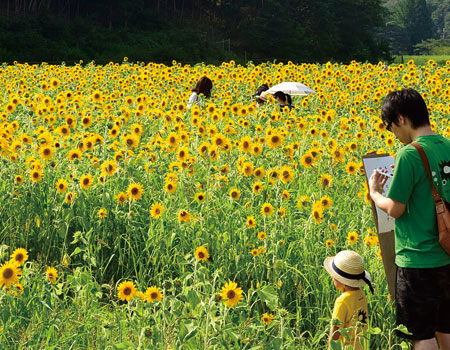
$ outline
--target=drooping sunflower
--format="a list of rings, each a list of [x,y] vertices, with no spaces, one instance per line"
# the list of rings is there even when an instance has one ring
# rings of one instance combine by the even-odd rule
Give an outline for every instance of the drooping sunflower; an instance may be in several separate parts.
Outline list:
[[[320,207],[316,206],[314,206],[312,210],[312,215],[313,219],[317,225],[323,221],[323,211]]]
[[[10,284],[16,283],[18,282],[22,272],[17,264],[12,259],[11,261],[4,263],[0,268],[0,286],[4,285],[8,288],[12,285]]]
[[[252,191],[256,194],[262,193],[261,192],[264,188],[263,183],[260,181],[256,181],[252,186]]]
[[[121,283],[120,283],[118,287],[117,286],[119,300],[120,299],[124,301],[129,301],[133,299],[136,293],[136,287],[134,283],[130,281],[125,281]]]
[[[265,202],[267,203],[264,203],[261,209],[261,214],[264,216],[270,216],[274,211],[274,210],[273,206],[269,203]]]
[[[261,318],[262,322],[266,325],[270,325],[270,324],[274,318],[274,315],[269,313],[264,313]]]
[[[68,186],[68,182],[63,179],[59,179],[56,184],[56,188],[58,192],[59,193],[63,193],[67,190]]]
[[[144,191],[143,192],[142,185],[139,183],[134,183],[130,184],[127,190],[127,194],[130,199],[132,200],[136,200],[140,199]]]
[[[243,136],[240,142],[240,150],[241,148],[242,152],[247,153],[251,151],[252,143],[252,141],[250,137],[248,136]]]
[[[237,286],[237,283],[229,281],[222,289],[221,296],[224,301],[224,304],[229,307],[232,307],[239,303],[239,302],[242,298],[242,294],[243,292],[241,288]]]
[[[319,179],[319,183],[323,189],[324,189],[328,188],[332,186],[332,177],[328,174],[323,174]]]
[[[161,203],[154,203],[151,207],[150,212],[151,216],[155,219],[159,219],[164,212],[165,208],[164,207]]]
[[[70,192],[68,192],[65,197],[65,202],[70,205],[71,203],[72,205],[74,198],[75,200],[76,194],[77,193]]]
[[[183,222],[189,222],[193,220],[193,218],[191,214],[185,210],[181,210],[178,215],[178,221]]]
[[[242,167],[242,171],[245,177],[248,177],[252,175],[253,171],[253,164],[250,162],[245,162]]]
[[[92,185],[93,183],[93,179],[92,175],[88,174],[86,174],[80,177],[80,185],[82,189],[89,189]]]
[[[51,283],[56,283],[57,277],[58,279],[58,274],[57,270],[53,267],[48,266],[46,270],[46,275],[48,279]]]
[[[18,248],[10,255],[11,260],[17,264],[17,266],[22,266],[28,259],[28,253],[26,249],[22,248]]]
[[[102,173],[103,174],[105,174],[111,176],[116,172],[117,168],[117,163],[113,161],[108,161],[110,160],[106,161],[101,165]]]
[[[207,249],[202,246],[198,246],[200,247],[197,247],[194,253],[197,258],[197,260],[202,262],[207,260],[209,257],[210,256],[207,250]]]
[[[148,288],[147,289],[144,295],[147,302],[150,303],[156,300],[161,301],[163,297],[162,293],[159,290],[156,286],[152,286]]]

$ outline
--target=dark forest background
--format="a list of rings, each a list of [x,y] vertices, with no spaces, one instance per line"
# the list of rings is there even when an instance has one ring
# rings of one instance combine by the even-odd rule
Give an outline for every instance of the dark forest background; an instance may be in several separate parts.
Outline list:
[[[168,0],[0,0],[0,62],[42,62],[71,64],[80,60],[102,63],[121,60],[126,56],[131,61],[158,62],[169,63],[173,60],[193,64],[198,62],[217,63],[233,59],[238,62],[263,61],[323,62],[328,60],[337,62],[390,60],[393,54],[402,54],[444,52],[450,45],[446,37],[450,26],[450,0],[322,0]]]

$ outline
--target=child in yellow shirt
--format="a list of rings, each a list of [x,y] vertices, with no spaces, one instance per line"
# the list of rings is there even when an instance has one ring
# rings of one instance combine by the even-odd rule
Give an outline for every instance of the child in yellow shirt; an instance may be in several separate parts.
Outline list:
[[[343,293],[336,299],[332,316],[333,319],[339,319],[342,323],[338,325],[331,326],[329,340],[342,340],[346,348],[357,349],[362,349],[360,336],[358,336],[360,332],[367,329],[368,312],[367,301],[364,293],[360,288],[367,284],[373,294],[370,276],[365,270],[364,262],[361,256],[354,251],[347,250],[339,252],[335,257],[328,257],[324,262],[324,266],[328,273],[332,276],[335,287]],[[348,333],[351,340],[344,339],[343,335],[339,332],[339,328],[351,328]],[[356,327],[358,322],[365,325],[361,327]]]

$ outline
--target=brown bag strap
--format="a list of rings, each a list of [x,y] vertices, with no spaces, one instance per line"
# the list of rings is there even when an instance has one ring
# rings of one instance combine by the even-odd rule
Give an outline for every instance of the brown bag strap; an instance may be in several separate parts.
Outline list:
[[[415,147],[417,150],[420,156],[425,169],[431,184],[432,188],[433,197],[435,202],[439,202],[442,200],[440,195],[438,191],[433,182],[432,178],[428,159],[423,149],[423,147],[416,142],[412,142],[411,145]]]

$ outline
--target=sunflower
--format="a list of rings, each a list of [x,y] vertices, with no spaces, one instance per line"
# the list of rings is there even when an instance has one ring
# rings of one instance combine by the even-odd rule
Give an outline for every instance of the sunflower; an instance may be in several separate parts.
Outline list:
[[[289,200],[290,198],[290,193],[288,191],[284,190],[283,190],[281,194],[281,195],[284,200]]]
[[[151,216],[155,219],[159,219],[164,212],[165,210],[164,206],[160,203],[154,203],[151,207],[150,212]]]
[[[352,244],[356,243],[358,239],[358,235],[356,231],[351,231],[353,232],[349,232],[347,236],[347,241],[351,244]]]
[[[245,177],[248,177],[252,175],[253,171],[253,164],[250,162],[245,162],[242,167],[242,172],[243,172]]]
[[[206,196],[204,192],[200,192],[202,193],[197,193],[196,195],[196,199],[200,202],[204,202],[206,198]]]
[[[241,194],[240,190],[236,189],[232,189],[229,194],[230,194],[230,197],[234,200],[238,200],[240,198],[240,194]]]
[[[82,157],[82,152],[80,150],[76,149],[69,151],[68,157],[70,161],[73,161],[77,159],[80,160]]]
[[[117,199],[118,204],[122,205],[126,202],[128,197],[126,193],[124,192],[120,192],[119,194],[115,196],[116,201]]]
[[[253,175],[257,178],[260,179],[264,177],[265,173],[264,169],[263,167],[259,167],[257,168],[253,171]]]
[[[11,260],[17,264],[17,266],[22,266],[28,258],[28,253],[26,249],[22,248],[18,248],[10,255]]]
[[[262,231],[258,233],[258,238],[262,240],[264,240],[267,236],[268,235],[264,232]]]
[[[253,155],[258,156],[262,154],[263,148],[261,145],[254,143],[256,144],[253,144],[251,151],[252,151]]]
[[[185,210],[181,210],[178,214],[178,221],[183,222],[189,222],[193,220],[193,218],[191,214]]]
[[[319,183],[323,189],[324,189],[328,188],[332,186],[332,177],[328,174],[323,174],[319,179]]]
[[[333,202],[333,200],[328,196],[322,196],[320,200],[320,204],[323,209],[326,209],[330,208]]]
[[[72,205],[74,198],[75,200],[76,194],[77,193],[70,192],[68,192],[65,197],[65,202],[70,205],[71,203]]]
[[[67,181],[63,180],[65,179],[59,179],[56,184],[56,188],[58,192],[59,193],[63,193],[67,190],[68,186]]]
[[[314,220],[317,224],[321,223],[323,220],[323,210],[319,207],[314,206],[312,212],[312,216]]]
[[[272,133],[274,134],[268,136],[267,139],[267,145],[271,148],[275,148],[283,144],[284,140],[284,137],[280,134],[276,133]]]
[[[57,270],[53,267],[47,267],[46,271],[46,275],[48,279],[51,283],[56,283],[58,276]]]
[[[240,143],[240,149],[245,153],[247,153],[251,151],[252,145],[252,141],[250,137],[248,136],[243,136]]]
[[[132,200],[136,200],[140,199],[143,193],[142,185],[139,183],[133,183],[131,184],[130,184],[127,190],[127,194],[130,199]]]
[[[145,300],[149,303],[150,303],[156,300],[161,301],[163,297],[162,293],[159,290],[156,286],[150,286],[152,287],[148,287],[144,295]]]
[[[280,177],[281,181],[285,184],[292,181],[294,178],[294,171],[291,167],[287,166],[283,166],[280,170]]]
[[[8,288],[14,283],[18,282],[22,272],[17,264],[12,259],[11,261],[4,263],[0,268],[0,286],[4,285]]]
[[[93,182],[93,178],[90,174],[86,174],[80,177],[80,185],[82,189],[88,189],[92,186]]]
[[[102,173],[102,174],[106,174],[110,176],[111,176],[116,172],[117,168],[117,163],[113,161],[106,161],[101,165]]]
[[[270,216],[274,211],[274,210],[273,206],[269,203],[265,202],[267,203],[264,203],[261,209],[261,214],[264,216]]]
[[[249,218],[248,216],[246,220],[247,222],[247,227],[250,228],[254,228],[256,225],[256,221],[254,216],[249,216]]]
[[[264,313],[261,318],[262,322],[266,325],[270,325],[270,324],[274,318],[274,315],[269,313]]]
[[[262,191],[264,187],[263,188],[263,183],[260,181],[256,181],[252,186],[252,191],[256,194],[262,193],[260,192]]]
[[[252,248],[251,253],[253,256],[257,256],[259,254],[259,250],[257,249],[253,249]]]
[[[326,243],[326,247],[332,247],[334,244],[333,240],[329,239],[327,241],[326,239],[325,245]]]
[[[207,250],[207,249],[202,246],[198,246],[200,247],[197,247],[194,253],[198,260],[202,262],[207,260],[209,257],[210,256]]]
[[[119,299],[129,301],[133,299],[136,293],[136,287],[133,282],[129,281],[125,281],[121,283],[120,283],[118,287],[117,287]]]
[[[41,181],[43,176],[42,171],[38,170],[34,170],[30,172],[30,178],[33,182],[37,183]]]
[[[237,283],[229,281],[222,289],[221,296],[222,300],[227,300],[223,303],[227,306],[232,307],[239,303],[239,302],[242,298],[242,294],[243,292],[241,288],[237,287]]]
[[[301,165],[305,167],[306,168],[311,168],[314,164],[315,166],[315,160],[313,156],[312,156],[309,152],[302,156],[300,161]]]
[[[171,194],[175,192],[177,188],[177,183],[175,182],[170,181],[166,182],[164,187],[165,187],[166,192]]]
[[[102,219],[107,217],[107,210],[105,208],[101,208],[100,210],[99,208],[98,215],[101,220]]]
[[[133,134],[127,134],[123,136],[122,141],[125,146],[133,149],[137,147],[139,143],[139,137]]]
[[[18,175],[16,176],[15,177],[15,181],[16,183],[21,184],[25,181],[24,180],[23,176],[19,175]]]
[[[331,152],[332,156],[336,161],[341,162],[343,161],[344,156],[344,152],[341,148],[335,147]]]
[[[214,135],[212,139],[212,143],[215,147],[219,148],[224,146],[225,145],[227,140],[226,136],[220,133],[218,133]]]
[[[39,152],[42,159],[48,160],[52,159],[54,153],[54,149],[50,147],[46,146],[42,147],[41,147]]]
[[[346,166],[346,170],[347,174],[352,175],[356,175],[359,168],[359,164],[355,162],[349,162]]]

